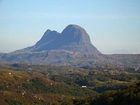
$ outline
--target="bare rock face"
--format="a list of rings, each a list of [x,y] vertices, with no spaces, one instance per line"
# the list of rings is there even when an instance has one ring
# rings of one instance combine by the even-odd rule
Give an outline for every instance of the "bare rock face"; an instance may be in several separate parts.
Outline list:
[[[69,25],[61,32],[63,33],[59,33],[55,31],[47,30],[44,34],[43,36],[31,49],[32,52],[47,51],[54,50],[64,50],[73,52],[77,52],[87,55],[95,55],[100,53],[91,43],[89,36],[85,30],[81,27],[77,25]]]
[[[72,43],[78,45],[84,45],[91,44],[89,36],[85,30],[81,27],[76,25],[70,25],[68,26],[63,30],[62,35],[62,37],[63,35],[62,40],[64,40],[66,44],[68,44]]]
[[[34,52],[37,51],[35,52],[50,50],[58,48],[57,47],[57,46],[56,42],[57,44],[56,39],[57,41],[60,35],[61,34],[55,31],[47,30],[44,34],[42,38],[33,46],[32,51],[33,52]]]

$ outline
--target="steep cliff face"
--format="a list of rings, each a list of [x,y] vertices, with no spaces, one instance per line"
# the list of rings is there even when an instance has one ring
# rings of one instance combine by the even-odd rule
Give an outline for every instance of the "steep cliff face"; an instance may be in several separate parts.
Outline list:
[[[100,53],[91,43],[89,36],[85,30],[81,27],[77,25],[69,25],[61,32],[63,33],[59,33],[55,31],[47,30],[44,34],[42,38],[30,49],[33,52],[48,51],[53,50],[64,50],[68,51],[81,53],[87,55],[95,55]]]

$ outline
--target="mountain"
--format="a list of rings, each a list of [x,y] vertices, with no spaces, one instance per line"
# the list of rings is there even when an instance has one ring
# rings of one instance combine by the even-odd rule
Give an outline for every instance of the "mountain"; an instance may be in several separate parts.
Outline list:
[[[88,55],[86,56],[93,55],[100,54],[100,53],[91,43],[88,33],[81,27],[77,25],[69,25],[61,32],[63,33],[59,33],[56,31],[52,31],[48,29],[44,34],[42,38],[33,46],[22,50],[16,51],[19,52],[37,52],[48,51],[52,51],[56,50],[58,51],[62,50],[66,52],[75,53],[81,53],[83,55]]]
[[[87,61],[92,62],[90,63],[96,62],[97,58],[101,55],[102,55],[92,44],[89,37],[88,33],[81,27],[80,26],[71,24],[72,25],[68,25],[61,33],[59,33],[56,31],[47,30],[42,37],[35,45],[19,50],[6,54],[1,54],[0,57],[0,62],[9,63],[22,63],[41,64],[50,64],[73,65],[82,64],[86,65]],[[94,58],[94,62],[93,60]]]
[[[60,33],[56,31],[47,30],[42,37],[35,45],[19,50],[10,53],[4,54],[5,53],[0,54],[0,63],[19,63],[38,64],[44,64],[63,65],[69,65],[81,67],[91,67],[95,64],[108,64],[129,66],[131,65],[136,67],[139,66],[140,68],[140,56],[139,54],[135,55],[109,55],[102,54],[100,51],[98,51],[96,47],[91,43],[90,38],[88,34],[85,29],[77,25],[72,24],[70,25],[69,25]]]

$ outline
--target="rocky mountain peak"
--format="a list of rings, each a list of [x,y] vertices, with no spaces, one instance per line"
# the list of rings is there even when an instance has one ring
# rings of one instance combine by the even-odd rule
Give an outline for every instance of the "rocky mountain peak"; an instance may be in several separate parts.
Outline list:
[[[76,25],[70,24],[72,25],[68,25],[62,32],[63,33],[59,33],[56,31],[52,31],[48,29],[44,34],[42,38],[32,47],[30,51],[35,52],[43,51],[58,50],[63,50],[75,52],[79,52],[81,53],[82,51],[82,54],[91,55],[95,54],[95,55],[99,53],[99,51],[92,45],[88,34],[85,30],[85,29],[77,25]]]
[[[72,25],[68,25],[62,32],[63,37],[66,39],[68,39],[68,41],[72,42],[76,42],[78,44],[87,44],[91,43],[89,36],[85,30],[85,29],[77,25],[70,24]]]
[[[47,44],[51,43],[57,39],[59,34],[57,31],[51,31],[49,28],[44,34],[40,40],[35,44],[36,47],[41,46],[45,44]]]

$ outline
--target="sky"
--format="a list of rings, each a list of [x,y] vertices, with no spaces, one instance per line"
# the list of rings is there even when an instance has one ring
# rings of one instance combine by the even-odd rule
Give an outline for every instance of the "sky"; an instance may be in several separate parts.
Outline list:
[[[19,49],[34,45],[42,36],[47,29],[55,30],[61,32],[67,25],[71,24],[75,24],[79,25],[84,28],[90,36],[91,40],[93,44],[97,49],[103,53],[108,54],[132,53],[133,54],[140,53],[140,0],[0,0],[0,52],[10,52]]]

